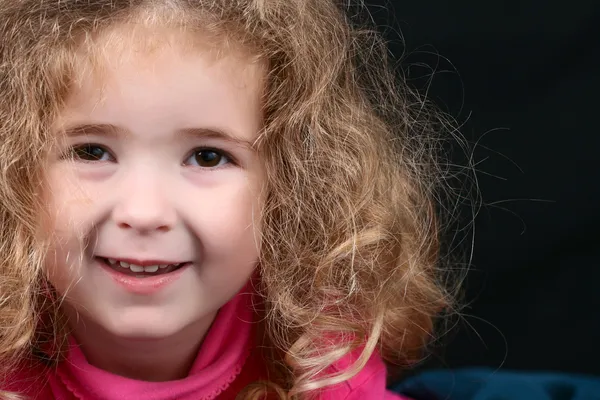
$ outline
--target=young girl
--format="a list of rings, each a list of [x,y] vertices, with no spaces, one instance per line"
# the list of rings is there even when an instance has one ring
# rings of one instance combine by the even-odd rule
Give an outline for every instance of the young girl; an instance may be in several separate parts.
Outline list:
[[[431,333],[435,315],[449,304],[437,277],[439,219],[435,215],[435,168],[422,103],[396,84],[385,62],[385,49],[373,34],[354,28],[333,0],[0,0],[0,356],[2,397],[11,398],[54,399],[260,399],[264,398],[385,399],[400,396],[385,392],[387,366],[404,367],[417,360]]]

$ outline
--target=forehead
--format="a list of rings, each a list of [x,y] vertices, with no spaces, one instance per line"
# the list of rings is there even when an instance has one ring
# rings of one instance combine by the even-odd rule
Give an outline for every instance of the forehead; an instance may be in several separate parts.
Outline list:
[[[153,25],[138,23],[128,23],[114,26],[99,33],[86,35],[75,50],[72,61],[75,87],[82,82],[92,78],[99,81],[108,79],[119,69],[134,67],[141,71],[148,71],[158,66],[157,60],[168,58],[175,61],[194,57],[206,64],[212,64],[232,79],[237,77],[240,84],[252,80],[257,81],[265,72],[266,65],[256,51],[222,30],[216,31],[189,29],[184,26]]]
[[[134,26],[120,26],[97,36],[86,38],[75,54],[71,91],[59,122],[78,117],[93,116],[103,119],[138,114],[140,109],[150,112],[154,109],[186,116],[197,109],[199,114],[215,118],[223,113],[238,114],[237,123],[245,123],[243,116],[260,113],[264,75],[264,64],[245,50],[214,39],[214,35],[190,34],[179,29],[153,28]]]

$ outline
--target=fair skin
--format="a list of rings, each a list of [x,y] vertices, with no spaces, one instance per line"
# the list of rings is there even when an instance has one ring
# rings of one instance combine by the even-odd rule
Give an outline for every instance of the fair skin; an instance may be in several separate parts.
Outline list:
[[[258,223],[263,174],[253,143],[261,127],[261,93],[262,69],[236,54],[214,56],[208,49],[184,50],[177,40],[162,40],[150,53],[123,35],[121,39],[130,51],[126,54],[110,47],[101,55],[102,73],[85,67],[56,125],[57,130],[68,134],[51,161],[48,170],[50,207],[55,226],[54,242],[47,265],[48,278],[60,294],[65,295],[64,308],[76,338],[90,364],[112,373],[134,379],[150,381],[168,381],[185,377],[218,310],[244,287],[255,270],[259,254]],[[115,283],[114,275],[126,271],[129,280],[148,279],[125,267],[111,265],[110,260],[132,259],[149,264],[157,260],[169,264],[186,263],[177,269],[182,276],[150,293],[137,293]]]

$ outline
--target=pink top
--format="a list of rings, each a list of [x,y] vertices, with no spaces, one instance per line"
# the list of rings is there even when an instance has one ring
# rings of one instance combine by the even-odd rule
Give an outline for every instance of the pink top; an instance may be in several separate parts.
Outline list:
[[[265,367],[252,352],[252,321],[251,295],[239,294],[221,309],[205,339],[189,374],[185,379],[168,382],[146,382],[133,380],[111,374],[90,365],[76,344],[72,341],[67,360],[52,370],[38,366],[21,368],[7,383],[0,385],[1,389],[25,394],[32,399],[45,400],[181,400],[233,400],[242,388],[264,376]],[[324,390],[319,398],[325,400],[352,399],[395,400],[410,400],[385,390],[387,368],[376,353],[368,362],[364,369],[351,380]],[[349,357],[333,367],[342,368],[351,362]]]

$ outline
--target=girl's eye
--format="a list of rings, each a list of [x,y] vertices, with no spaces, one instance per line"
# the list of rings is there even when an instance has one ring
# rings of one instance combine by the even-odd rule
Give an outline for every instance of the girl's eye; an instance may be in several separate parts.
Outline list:
[[[186,164],[206,168],[213,168],[218,167],[231,162],[230,158],[221,151],[214,149],[196,149],[187,160]]]
[[[112,161],[112,157],[108,150],[101,146],[92,144],[86,144],[82,145],[71,147],[70,154],[74,159],[89,162],[108,161]]]

